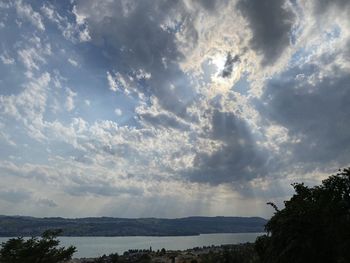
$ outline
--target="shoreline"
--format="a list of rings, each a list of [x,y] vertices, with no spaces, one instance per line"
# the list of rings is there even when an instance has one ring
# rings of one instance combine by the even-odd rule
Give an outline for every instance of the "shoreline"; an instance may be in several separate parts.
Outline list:
[[[143,258],[147,258],[151,262],[176,262],[180,260],[198,260],[210,254],[211,255],[221,256],[225,253],[242,253],[242,251],[247,251],[251,250],[254,251],[254,242],[246,242],[244,243],[233,244],[213,245],[209,246],[195,247],[183,250],[165,250],[164,248],[160,250],[144,249],[130,249],[126,251],[122,254],[113,253],[109,255],[103,255],[99,257],[88,257],[74,258],[66,263],[89,263],[100,262],[101,259],[106,260],[102,262],[112,262],[114,261],[109,261],[111,258],[116,257],[123,260],[122,262],[136,262]]]

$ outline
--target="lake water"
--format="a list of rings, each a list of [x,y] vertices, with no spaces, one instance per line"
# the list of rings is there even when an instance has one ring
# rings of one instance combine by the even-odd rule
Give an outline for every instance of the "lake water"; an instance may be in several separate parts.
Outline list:
[[[61,245],[66,246],[73,245],[77,247],[77,251],[74,255],[75,258],[90,257],[95,257],[116,252],[120,254],[130,249],[149,249],[151,246],[153,250],[155,250],[164,248],[168,250],[183,250],[195,247],[200,247],[204,246],[228,244],[235,244],[249,242],[254,242],[257,237],[265,233],[229,233],[225,234],[203,234],[196,236],[186,236],[156,237],[152,236],[114,237],[60,237]],[[0,238],[0,243],[5,241],[9,238]]]

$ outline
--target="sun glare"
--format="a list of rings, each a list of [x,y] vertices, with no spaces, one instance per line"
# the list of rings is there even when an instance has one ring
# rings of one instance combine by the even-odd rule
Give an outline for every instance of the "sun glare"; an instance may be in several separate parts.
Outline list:
[[[214,56],[211,61],[211,62],[217,69],[215,73],[217,74],[221,72],[222,72],[223,68],[224,70],[226,59],[226,55],[222,54],[217,54],[219,55]]]

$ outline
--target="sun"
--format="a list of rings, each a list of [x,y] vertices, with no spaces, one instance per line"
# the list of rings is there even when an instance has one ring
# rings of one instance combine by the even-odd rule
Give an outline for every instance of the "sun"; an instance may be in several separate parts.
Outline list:
[[[218,74],[223,71],[223,70],[225,66],[226,59],[226,55],[222,54],[218,54],[214,56],[211,60],[211,64],[215,66],[216,67],[216,71],[215,74]]]

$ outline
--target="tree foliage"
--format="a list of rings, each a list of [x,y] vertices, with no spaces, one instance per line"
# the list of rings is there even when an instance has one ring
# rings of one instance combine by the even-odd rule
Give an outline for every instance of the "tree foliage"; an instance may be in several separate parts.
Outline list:
[[[25,240],[23,237],[13,238],[2,244],[0,251],[0,263],[56,263],[65,262],[71,259],[76,249],[75,247],[71,246],[67,248],[59,247],[59,240],[57,240],[57,236],[61,233],[61,230],[49,230],[44,232],[40,238],[33,237],[29,239]]]
[[[350,168],[340,170],[336,175],[332,175],[328,179],[324,180],[320,186],[308,187],[301,183],[294,184],[295,193],[289,201],[285,201],[285,208],[279,211],[275,205],[274,207],[276,211],[274,215],[266,225],[266,230],[268,234],[258,238],[256,242],[255,246],[260,258],[263,263],[291,262],[295,263],[308,262],[330,262],[341,263],[350,262]]]

